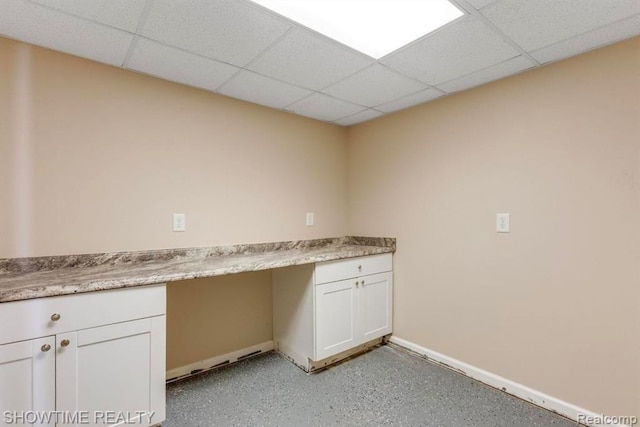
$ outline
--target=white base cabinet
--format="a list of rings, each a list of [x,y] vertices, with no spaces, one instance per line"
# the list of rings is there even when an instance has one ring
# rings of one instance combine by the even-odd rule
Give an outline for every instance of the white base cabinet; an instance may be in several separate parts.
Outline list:
[[[0,408],[0,426],[20,424],[28,425],[28,422],[12,422],[17,416],[30,412],[47,413],[55,410],[55,343],[55,337],[46,337],[9,344],[0,345]],[[51,426],[55,424],[43,422],[34,425]]]
[[[144,287],[114,290],[0,304],[0,344],[0,371],[0,426],[20,424],[18,417],[33,417],[25,420],[27,424],[50,426],[91,425],[115,426],[133,423],[140,426],[149,426],[162,422],[165,417],[165,328],[166,297],[164,284]],[[41,337],[30,337],[23,334],[46,335]]]
[[[307,371],[333,362],[350,351],[392,332],[392,254],[382,254],[316,264],[297,266],[273,270],[274,346],[281,352]],[[324,364],[314,363],[325,360]]]
[[[392,283],[391,272],[359,277],[315,286],[315,316],[316,348],[314,360],[320,360],[348,350],[366,342],[391,333],[392,329],[391,317]]]

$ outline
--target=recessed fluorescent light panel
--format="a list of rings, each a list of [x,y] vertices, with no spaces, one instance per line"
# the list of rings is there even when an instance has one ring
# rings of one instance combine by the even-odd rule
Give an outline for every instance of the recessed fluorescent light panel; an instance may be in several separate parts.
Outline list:
[[[402,47],[463,15],[461,11],[447,0],[251,0],[256,3],[307,27],[377,59],[382,57]]]

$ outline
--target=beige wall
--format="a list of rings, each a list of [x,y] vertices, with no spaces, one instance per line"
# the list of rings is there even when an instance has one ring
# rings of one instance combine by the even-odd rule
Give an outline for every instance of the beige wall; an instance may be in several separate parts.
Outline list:
[[[358,235],[389,235],[398,237],[394,268],[395,286],[395,335],[591,410],[614,415],[640,415],[640,77],[640,39],[635,39],[351,128],[349,135],[349,232]],[[495,213],[511,212],[511,234],[495,233]]]
[[[227,353],[272,340],[272,291],[270,270],[210,278],[171,282],[167,288],[167,341],[171,344],[167,349],[167,370],[185,366],[191,363]]]
[[[346,130],[337,127],[74,57],[0,38],[0,257],[9,257],[156,249],[342,236],[346,234]],[[171,283],[168,288],[168,340],[167,365],[170,369],[271,340],[271,280],[268,272],[197,281]],[[187,232],[171,233],[171,213],[187,213]],[[305,227],[305,212],[315,212],[316,227]]]
[[[139,74],[0,38],[0,170],[0,195],[3,201],[0,222],[0,257],[31,256],[217,245],[341,236],[346,233],[346,129]],[[187,213],[187,232],[171,232],[171,213]],[[305,227],[305,212],[315,212],[316,227]]]

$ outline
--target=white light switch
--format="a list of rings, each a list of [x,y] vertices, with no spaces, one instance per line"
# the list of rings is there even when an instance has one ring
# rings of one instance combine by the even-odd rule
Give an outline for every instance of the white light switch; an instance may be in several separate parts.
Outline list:
[[[314,224],[314,213],[312,212],[307,212],[306,215],[306,226],[313,226]]]
[[[186,215],[182,213],[174,213],[173,216],[173,228],[172,228],[174,232],[182,232],[186,231]]]
[[[496,231],[500,233],[509,233],[510,231],[510,214],[508,213],[500,213],[496,214]]]

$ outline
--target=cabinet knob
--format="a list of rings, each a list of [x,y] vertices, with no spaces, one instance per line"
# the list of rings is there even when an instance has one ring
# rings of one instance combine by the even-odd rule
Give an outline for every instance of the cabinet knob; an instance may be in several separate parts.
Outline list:
[[[365,283],[365,282],[363,279],[361,283],[363,286]]]
[[[60,314],[56,313],[55,313],[51,315],[51,319],[52,321],[56,321],[60,320],[61,316]]]
[[[357,280],[355,283],[356,288],[357,287],[359,286],[359,282]]]
[[[51,348],[50,344],[44,344],[43,346],[42,344],[41,351],[44,352],[48,352]]]
[[[67,347],[70,343],[71,342],[67,339],[63,339],[60,343],[61,347]]]
[[[358,271],[361,272],[362,270],[362,265],[358,265]]]

